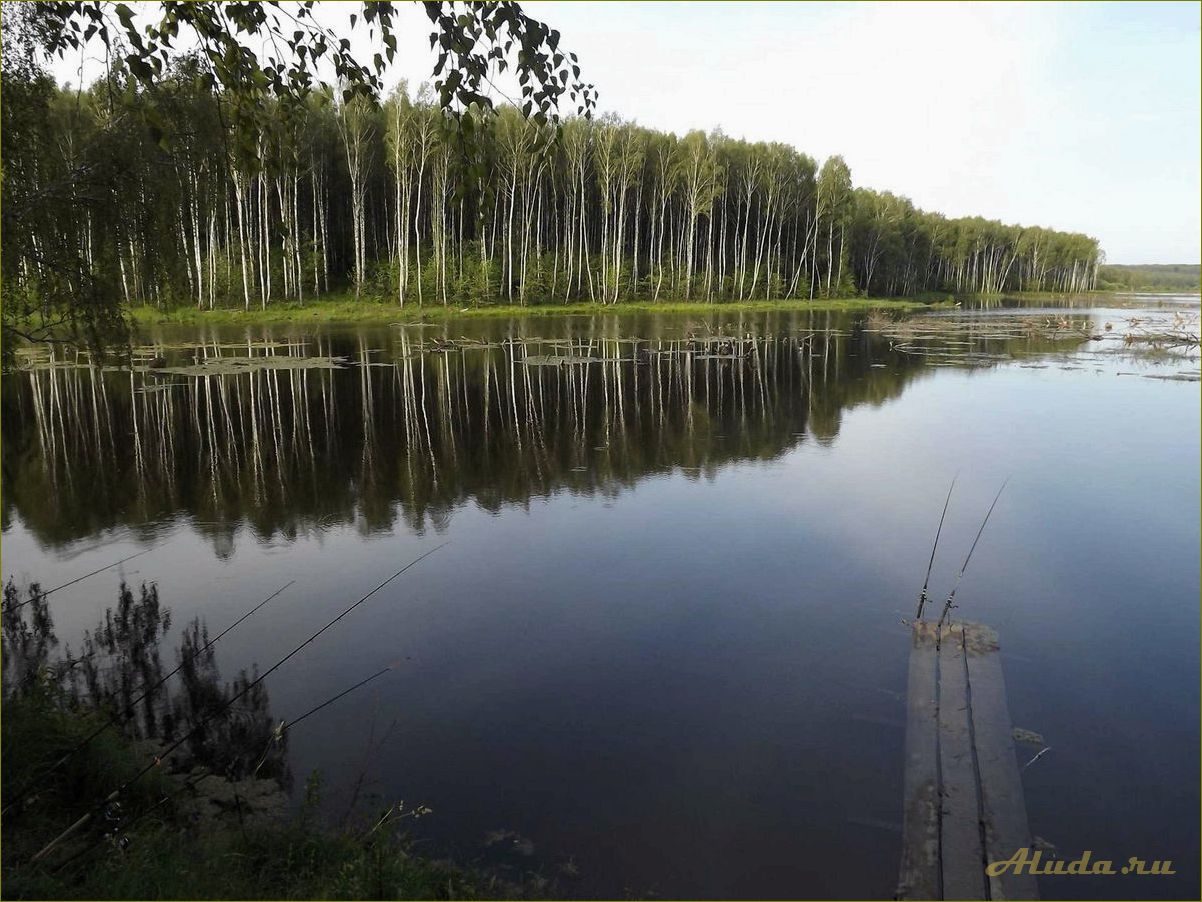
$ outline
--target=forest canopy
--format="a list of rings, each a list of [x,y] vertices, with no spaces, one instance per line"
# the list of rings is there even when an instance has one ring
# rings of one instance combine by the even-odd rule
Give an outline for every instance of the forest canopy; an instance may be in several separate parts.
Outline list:
[[[279,301],[303,302],[336,290],[407,305],[548,304],[574,301],[807,299],[850,295],[901,296],[931,292],[1078,291],[1094,287],[1102,256],[1096,240],[1084,235],[922,211],[900,195],[858,187],[840,156],[819,163],[795,147],[696,131],[680,136],[644,127],[615,115],[592,118],[590,102],[559,120],[554,101],[492,107],[447,93],[446,70],[433,86],[399,84],[382,97],[369,77],[358,91],[316,83],[305,92],[258,95],[251,125],[229,115],[229,92],[203,50],[163,57],[149,79],[120,64],[85,90],[56,87],[36,52],[10,68],[10,15],[5,15],[3,284],[5,315],[51,323],[84,297],[135,305],[264,308]],[[557,84],[579,78],[579,66],[552,49],[558,69]]]
[[[1202,267],[1198,264],[1164,264],[1120,265],[1103,265],[1100,269],[1098,279],[1099,287],[1118,290],[1139,291],[1186,291],[1197,292],[1202,285]]]
[[[141,234],[176,215],[162,210],[161,181],[143,167],[178,167],[196,160],[194,152],[206,139],[218,142],[227,172],[264,177],[266,144],[295,136],[315,93],[345,107],[355,99],[373,104],[383,88],[382,73],[396,55],[395,2],[364,2],[336,32],[315,18],[315,0],[243,2],[3,2],[3,327],[23,337],[47,339],[64,332],[101,350],[126,334],[121,302],[130,302],[129,281],[151,285],[158,300],[175,289],[159,260],[163,249]],[[461,171],[479,177],[477,125],[492,113],[491,87],[496,76],[509,70],[517,83],[523,115],[542,126],[557,125],[570,102],[578,115],[589,116],[597,100],[594,86],[583,82],[576,55],[560,44],[560,32],[526,14],[517,2],[461,3],[427,0],[421,4],[431,24],[430,45],[437,60],[432,72],[444,129],[460,152]],[[85,94],[56,87],[44,66],[69,52],[104,60],[106,76]],[[179,115],[168,95],[184,81],[207,101],[198,121]],[[349,36],[359,26],[377,50],[366,63],[353,52]],[[120,157],[148,139],[162,152]],[[118,230],[108,243],[95,232],[111,224]],[[271,236],[263,232],[264,256],[270,257]]]

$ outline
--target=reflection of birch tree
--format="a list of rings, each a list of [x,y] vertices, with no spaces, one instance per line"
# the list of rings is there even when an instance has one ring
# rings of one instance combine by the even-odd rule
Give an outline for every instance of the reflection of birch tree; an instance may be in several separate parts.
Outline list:
[[[615,320],[596,320],[579,329],[560,322],[537,338],[517,331],[473,340],[453,337],[449,330],[399,330],[384,344],[361,333],[294,340],[253,337],[236,344],[209,337],[188,348],[151,347],[138,354],[167,358],[169,366],[111,373],[57,351],[11,375],[3,397],[6,517],[15,511],[41,539],[52,543],[121,524],[139,524],[184,513],[227,554],[238,529],[293,535],[329,522],[360,522],[367,531],[389,527],[399,514],[417,530],[441,520],[468,498],[489,509],[558,491],[613,493],[651,473],[679,468],[708,471],[734,460],[773,458],[810,433],[820,440],[833,434],[841,407],[867,398],[890,397],[921,362],[870,333],[858,340],[879,343],[848,358],[846,331],[765,333],[759,320],[747,317],[714,334],[644,331],[634,338]],[[886,369],[869,367],[883,353],[891,363]]]

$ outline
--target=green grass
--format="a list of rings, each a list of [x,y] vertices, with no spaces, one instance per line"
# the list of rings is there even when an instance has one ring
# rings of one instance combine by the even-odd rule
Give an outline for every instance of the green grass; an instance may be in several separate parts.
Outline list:
[[[957,300],[944,293],[929,293],[907,298],[866,298],[800,299],[711,303],[691,301],[625,301],[609,305],[594,303],[465,306],[461,304],[417,306],[411,302],[402,307],[380,297],[355,298],[349,293],[335,293],[301,304],[294,301],[276,301],[266,308],[221,307],[211,310],[185,306],[163,309],[147,305],[126,310],[134,325],[264,325],[294,323],[350,323],[433,322],[454,318],[497,318],[610,315],[675,314],[711,315],[716,314],[806,311],[819,312],[855,312],[884,309],[910,310],[953,306]],[[1062,300],[1066,295],[1047,291],[996,295],[1035,303]],[[1109,288],[1071,296],[1104,299],[1121,289]],[[958,300],[979,299],[966,294]]]
[[[103,839],[91,824],[40,863],[29,859],[62,830],[140,769],[145,761],[133,745],[110,730],[44,783],[24,805],[5,816],[2,842],[3,898],[162,899],[362,899],[531,898],[552,890],[550,883],[526,876],[520,884],[415,854],[405,837],[386,828],[365,838],[366,828],[333,832],[313,826],[304,816],[239,829],[234,822],[195,822],[174,806],[176,796],[121,834],[129,838],[124,848]],[[95,714],[67,712],[54,699],[35,693],[27,697],[6,699],[3,706],[2,762],[3,792],[6,800],[99,724]],[[175,780],[153,771],[122,795],[122,814],[128,820],[178,789]]]
[[[378,298],[355,299],[348,295],[332,295],[308,303],[274,302],[265,309],[220,308],[212,310],[183,307],[165,310],[147,306],[131,308],[130,315],[136,324],[247,324],[355,322],[426,322],[458,317],[521,317],[612,314],[623,315],[657,313],[704,315],[718,313],[789,311],[856,311],[876,309],[911,309],[946,302],[946,296],[912,299],[878,299],[852,298],[709,303],[668,301],[659,302],[635,301],[607,305],[592,303],[517,305],[493,305],[476,307],[429,305],[420,308],[411,302],[403,307]]]

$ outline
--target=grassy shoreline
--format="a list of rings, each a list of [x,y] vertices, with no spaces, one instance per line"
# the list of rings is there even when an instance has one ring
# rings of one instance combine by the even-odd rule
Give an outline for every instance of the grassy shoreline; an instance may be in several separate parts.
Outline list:
[[[592,303],[484,306],[480,307],[399,305],[377,299],[355,299],[348,295],[336,295],[301,304],[294,302],[277,302],[265,309],[221,308],[210,310],[186,307],[163,310],[149,306],[132,308],[127,312],[135,325],[263,324],[357,322],[432,322],[455,318],[498,318],[652,314],[656,313],[701,315],[792,311],[847,312],[887,309],[902,310],[951,305],[946,296],[905,299],[858,298],[732,302],[724,303],[631,301],[608,305]]]
[[[426,323],[463,318],[519,318],[610,315],[683,314],[700,315],[778,312],[865,312],[873,310],[909,310],[951,308],[964,301],[1008,299],[1036,303],[1088,298],[1103,302],[1126,291],[1098,290],[1068,295],[1054,292],[1009,293],[985,298],[974,295],[955,297],[941,292],[907,298],[870,298],[792,299],[721,302],[680,301],[623,301],[613,304],[585,302],[520,305],[494,305],[465,307],[460,304],[417,306],[411,302],[402,307],[379,297],[354,298],[349,292],[331,294],[303,303],[279,300],[265,309],[225,307],[210,310],[187,306],[164,309],[148,306],[133,307],[126,311],[134,326],[167,325],[267,325],[306,323]]]
[[[4,898],[61,899],[326,899],[330,898],[471,899],[540,898],[556,892],[554,882],[534,874],[518,874],[511,878],[420,854],[396,817],[382,830],[376,816],[335,829],[323,826],[306,805],[297,815],[269,817],[239,805],[236,813],[200,816],[195,813],[195,791],[186,792],[184,776],[154,771],[123,793],[120,809],[111,808],[112,824],[82,829],[44,862],[32,861],[33,855],[66,827],[142,769],[147,752],[115,730],[100,735],[97,742],[84,742],[106,718],[100,712],[67,710],[40,689],[27,696],[11,695],[4,699],[3,787],[6,798],[58,758],[78,747],[82,750],[40,783],[38,791],[5,817],[3,850]],[[232,793],[247,785],[215,776],[210,779]]]
[[[879,311],[903,312],[954,308],[963,303],[1013,301],[1035,304],[1090,300],[1106,307],[1107,301],[1128,292],[1100,289],[1082,293],[1024,292],[990,296],[929,293],[914,297],[763,300],[736,302],[624,301],[609,305],[590,302],[479,306],[475,307],[407,304],[403,307],[378,296],[366,296],[356,299],[348,292],[335,292],[307,302],[277,301],[266,309],[230,307],[203,310],[189,305],[164,309],[145,304],[121,311],[134,330],[158,326],[265,326],[311,324],[401,324],[433,323],[456,319],[481,319],[622,316],[657,314],[706,316],[779,312],[825,312],[848,313]]]

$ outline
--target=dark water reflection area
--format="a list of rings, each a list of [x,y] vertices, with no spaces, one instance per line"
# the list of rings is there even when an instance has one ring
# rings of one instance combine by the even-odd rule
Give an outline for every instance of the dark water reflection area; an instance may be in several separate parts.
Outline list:
[[[958,594],[962,614],[999,630],[1013,718],[1053,748],[1023,774],[1032,829],[1068,856],[1173,858],[1177,877],[1044,879],[1045,897],[1190,897],[1198,895],[1199,625],[1199,394],[1196,356],[1142,354],[1101,330],[1132,312],[1074,308],[1061,328],[1008,309],[898,319],[829,314],[453,320],[428,326],[230,328],[154,332],[131,373],[30,356],[2,385],[4,575],[54,586],[147,546],[154,549],[123,566],[129,582],[153,581],[179,624],[198,616],[217,631],[291,578],[298,583],[219,644],[216,661],[228,674],[271,663],[349,603],[421,552],[449,541],[268,680],[274,715],[287,719],[391,662],[396,670],[308,721],[289,737],[289,767],[299,779],[319,767],[336,818],[364,773],[363,808],[405,800],[434,809],[417,832],[434,849],[558,877],[563,894],[722,897],[890,897],[898,862],[907,630],[948,480],[960,474],[932,584],[945,595],[998,484],[1012,477]],[[117,570],[56,593],[50,606],[60,638],[91,628],[116,593]]]

